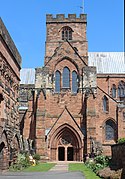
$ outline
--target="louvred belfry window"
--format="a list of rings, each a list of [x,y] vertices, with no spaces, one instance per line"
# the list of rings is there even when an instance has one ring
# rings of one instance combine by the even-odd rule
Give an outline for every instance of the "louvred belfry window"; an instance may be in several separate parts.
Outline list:
[[[72,40],[72,29],[70,27],[66,26],[64,28],[63,26],[62,33],[62,40],[68,39],[66,40]]]
[[[69,71],[68,67],[64,67],[63,72],[63,88],[69,88],[70,86],[70,69]]]
[[[76,71],[73,71],[72,74],[72,91],[73,93],[77,93],[78,86],[77,81],[77,75]]]
[[[61,75],[59,71],[56,71],[55,76],[55,92],[59,93],[60,91],[61,79]]]

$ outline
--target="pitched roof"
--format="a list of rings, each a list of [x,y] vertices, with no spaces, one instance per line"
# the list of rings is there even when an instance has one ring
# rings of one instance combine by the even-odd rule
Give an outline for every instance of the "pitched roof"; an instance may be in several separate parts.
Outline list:
[[[97,73],[100,74],[104,73],[111,74],[120,74],[125,73],[125,56],[124,52],[89,52],[88,55],[89,56],[88,63],[89,66],[96,66],[97,70]]]
[[[125,56],[124,52],[89,52],[88,55],[89,56],[88,61],[88,65],[91,66],[96,66],[97,70],[97,74],[125,74]],[[35,69],[31,68],[23,68],[25,69],[21,69],[20,76],[21,80],[20,84],[35,84]]]
[[[21,68],[20,75],[20,80],[21,78],[20,84],[35,84],[35,69],[31,68],[23,68],[22,70]]]

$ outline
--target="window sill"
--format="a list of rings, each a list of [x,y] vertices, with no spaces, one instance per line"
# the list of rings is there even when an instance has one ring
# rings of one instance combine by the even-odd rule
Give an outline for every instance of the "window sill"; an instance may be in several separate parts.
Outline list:
[[[107,114],[110,112],[108,111],[102,111]]]
[[[115,140],[105,140],[103,143],[103,145],[111,145],[116,144]]]

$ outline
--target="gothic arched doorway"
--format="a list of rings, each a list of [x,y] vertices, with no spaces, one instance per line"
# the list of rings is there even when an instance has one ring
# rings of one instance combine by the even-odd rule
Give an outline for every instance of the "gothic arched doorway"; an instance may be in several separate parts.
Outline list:
[[[67,124],[61,126],[55,131],[50,140],[50,158],[51,160],[66,161],[81,161],[83,158],[83,142],[80,136],[76,130],[72,127]]]

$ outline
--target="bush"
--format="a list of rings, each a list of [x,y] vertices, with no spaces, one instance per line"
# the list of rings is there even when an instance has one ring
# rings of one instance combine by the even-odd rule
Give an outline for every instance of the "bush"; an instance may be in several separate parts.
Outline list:
[[[108,166],[109,164],[110,158],[106,156],[102,155],[98,155],[100,156],[96,156],[93,160],[91,159],[90,159],[85,163],[87,167],[91,169],[93,172],[97,173],[98,170],[99,172],[99,170],[104,168]]]
[[[94,158],[95,162],[100,164],[104,166],[105,167],[107,167],[109,164],[110,158],[108,156],[100,155],[98,156],[97,156]]]
[[[29,157],[28,154],[23,153],[25,154],[19,153],[17,157],[16,163],[11,165],[10,168],[10,170],[19,171],[24,169],[25,168],[29,167],[30,165]]]
[[[39,161],[40,159],[40,155],[38,154],[34,154],[33,157],[35,160]]]
[[[117,141],[118,144],[123,143],[125,143],[125,138],[122,138],[118,139],[118,143]]]

